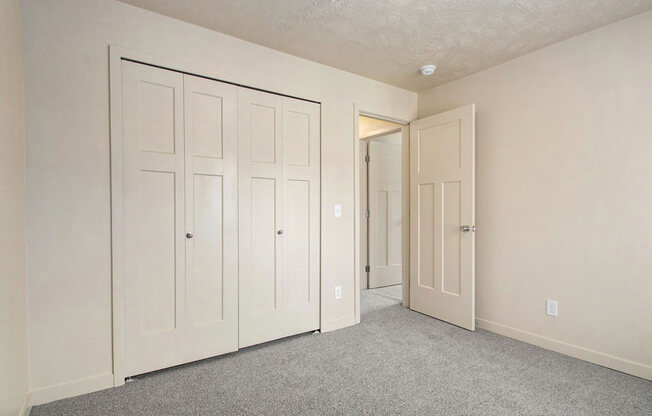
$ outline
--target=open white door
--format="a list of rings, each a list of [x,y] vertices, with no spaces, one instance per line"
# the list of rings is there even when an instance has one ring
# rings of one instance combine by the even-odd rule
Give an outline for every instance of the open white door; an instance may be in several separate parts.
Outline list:
[[[463,107],[414,121],[410,125],[410,240],[410,307],[414,310],[470,330],[475,330],[475,237],[475,105],[471,104]]]

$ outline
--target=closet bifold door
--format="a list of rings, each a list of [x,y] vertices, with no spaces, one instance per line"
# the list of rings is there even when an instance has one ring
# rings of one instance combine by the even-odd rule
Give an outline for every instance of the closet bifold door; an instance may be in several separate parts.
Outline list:
[[[239,346],[243,347],[319,328],[319,220],[320,208],[319,173],[320,123],[319,105],[243,88],[238,88],[239,182],[239,243],[240,247]]]
[[[184,361],[184,353],[186,309],[184,199],[183,74],[123,61],[123,158],[125,313],[125,375],[135,375],[174,365]]]
[[[235,87],[141,64],[122,61],[123,129],[123,151],[125,342],[125,376],[135,375],[237,350],[237,92]]]
[[[228,84],[184,74],[185,154],[186,233],[186,270],[186,285],[187,311],[186,320],[187,342],[186,346],[187,362],[238,350],[238,243],[237,156],[237,87]]]

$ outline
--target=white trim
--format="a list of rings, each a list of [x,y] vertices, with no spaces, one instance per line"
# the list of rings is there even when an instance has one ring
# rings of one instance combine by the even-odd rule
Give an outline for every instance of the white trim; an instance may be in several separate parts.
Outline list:
[[[22,406],[18,414],[18,416],[29,416],[32,407],[31,398],[31,393],[27,392]]]
[[[119,386],[124,384],[124,246],[123,237],[124,233],[123,216],[123,163],[122,108],[122,81],[121,58],[128,54],[121,49],[110,46],[110,57],[109,61],[110,77],[110,159],[111,169],[110,173],[111,199],[111,245],[112,267],[112,350],[113,386]]]
[[[114,385],[114,379],[113,374],[105,374],[105,375],[87,378],[35,390],[30,393],[29,403],[29,407],[71,397],[89,393],[113,387]]]
[[[405,120],[389,116],[387,116],[372,112],[363,110],[358,110],[358,116],[363,116],[380,120],[407,126],[405,125],[409,125],[410,121]]]
[[[547,337],[480,318],[476,318],[477,327],[482,329],[537,346],[582,360],[629,374],[649,380],[652,380],[652,366],[647,365],[622,358],[583,347]]]
[[[352,315],[346,317],[326,322],[322,322],[322,326],[320,330],[323,333],[332,331],[336,330],[355,325],[356,323],[356,316]]]
[[[372,132],[366,136],[362,137],[359,137],[359,140],[369,140],[374,139],[385,136],[400,132],[402,132],[404,128],[404,126],[400,126],[400,127],[391,128],[387,129],[380,129]]]
[[[360,110],[355,102],[353,106],[354,127],[353,136],[354,182],[354,272],[354,324],[358,324],[361,320],[360,315],[360,294],[361,286],[360,281],[361,275],[360,271],[361,263],[360,240],[361,239],[360,230],[360,190],[359,135],[359,120]]]

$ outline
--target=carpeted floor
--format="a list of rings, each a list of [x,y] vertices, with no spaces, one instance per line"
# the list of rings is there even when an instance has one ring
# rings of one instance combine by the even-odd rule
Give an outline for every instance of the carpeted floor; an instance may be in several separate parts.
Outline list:
[[[630,376],[481,330],[472,333],[400,307],[400,286],[364,291],[362,295],[362,324],[330,333],[302,335],[242,350],[235,353],[141,376],[124,386],[35,407],[30,415],[397,415],[652,415],[652,382]]]

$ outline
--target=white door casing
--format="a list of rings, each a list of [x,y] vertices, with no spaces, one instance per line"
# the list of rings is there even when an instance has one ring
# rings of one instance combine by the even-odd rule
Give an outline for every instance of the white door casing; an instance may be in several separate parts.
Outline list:
[[[410,307],[414,310],[471,330],[475,329],[475,161],[475,106],[473,104],[414,121],[410,125],[410,239]]]
[[[368,224],[369,276],[369,288],[374,288],[402,283],[402,153],[401,132],[382,137],[369,140],[368,147],[369,160],[368,165],[368,194],[370,215]]]
[[[238,88],[239,156],[239,269],[240,273],[239,306],[239,346],[243,347],[319,328],[319,316],[320,178],[320,107],[316,104],[248,89]]]

